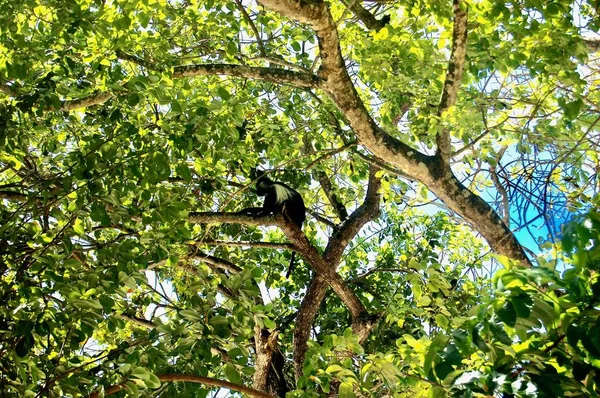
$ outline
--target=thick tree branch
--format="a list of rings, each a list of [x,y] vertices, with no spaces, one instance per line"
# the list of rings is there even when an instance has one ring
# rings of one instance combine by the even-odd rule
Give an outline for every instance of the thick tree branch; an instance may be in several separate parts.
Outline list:
[[[324,277],[318,274],[312,278],[302,301],[295,322],[293,344],[294,345],[293,354],[294,368],[297,379],[302,375],[303,364],[308,348],[307,342],[310,338],[310,333],[319,308],[327,293],[327,285]]]
[[[312,2],[289,0],[259,0],[263,5],[289,18],[310,25],[317,33],[322,64],[319,75],[323,80],[322,87],[346,118],[362,144],[377,157],[399,169],[413,180],[417,180],[424,184],[451,209],[463,217],[477,229],[487,240],[494,251],[520,261],[525,266],[531,265],[521,246],[512,233],[487,203],[460,183],[450,169],[448,162],[441,162],[439,157],[432,157],[421,153],[388,134],[377,126],[359,97],[345,67],[335,23],[332,18],[325,2]],[[459,21],[465,22],[466,17],[458,9]],[[453,74],[456,84],[461,81]]]
[[[278,336],[277,330],[271,333],[266,329],[261,328],[257,323],[254,327],[255,336],[254,334],[256,353],[256,360],[254,365],[255,371],[253,379],[253,387],[260,390],[266,390],[267,388],[269,371],[274,350],[277,348]]]
[[[113,97],[112,93],[108,92],[99,92],[83,98],[79,99],[70,100],[62,101],[62,105],[60,110],[68,111],[92,106],[101,104],[109,100]]]
[[[467,6],[465,2],[460,0],[453,0],[454,18],[454,24],[451,54],[441,98],[438,108],[438,117],[451,107],[455,105],[457,96],[461,83],[466,54],[467,28],[468,15],[466,10]],[[437,154],[445,163],[449,162],[451,151],[451,137],[449,129],[443,128],[436,138],[437,144]]]
[[[366,223],[377,218],[380,213],[380,196],[378,192],[381,186],[381,177],[377,177],[378,167],[371,166],[369,172],[369,179],[367,191],[364,201],[352,214],[333,234],[328,243],[323,256],[328,263],[333,264],[337,267],[343,252],[348,244]]]
[[[285,220],[282,214],[278,214],[270,216],[255,217],[237,213],[222,213],[218,212],[206,213],[196,213],[190,213],[188,218],[190,222],[201,223],[235,223],[247,225],[271,225],[280,227],[286,235],[302,255],[307,263],[319,274],[323,275],[328,283],[348,308],[354,319],[360,318],[366,310],[354,292],[345,284],[343,280],[326,262],[316,249],[308,240],[302,231],[294,224]]]
[[[182,374],[164,374],[160,375],[156,375],[161,382],[186,382],[197,383],[220,388],[224,388],[246,394],[251,397],[264,398],[276,398],[276,397],[263,391],[256,390],[245,386],[218,379],[208,377]],[[111,395],[123,390],[126,386],[125,382],[106,388],[103,393],[104,396]],[[89,398],[99,398],[102,394],[99,392],[95,392],[89,395]]]
[[[215,212],[190,212],[188,216],[189,222],[196,223],[208,223],[206,224],[215,223],[219,224],[222,223],[233,223],[245,225],[260,226],[280,226],[283,221],[283,217],[268,216],[254,217],[254,216],[241,213]]]
[[[369,173],[369,181],[366,195],[362,205],[350,215],[351,216],[335,230],[325,250],[323,257],[328,265],[335,270],[339,264],[343,252],[348,244],[366,223],[378,217],[380,212],[380,196],[378,192],[381,185],[381,177],[377,177],[378,167],[372,166]],[[302,364],[305,358],[311,328],[322,301],[326,297],[327,287],[325,279],[320,275],[316,275],[311,282],[303,299],[298,314],[294,331],[294,366],[297,377],[301,376],[302,370]],[[365,310],[361,316],[353,317],[353,330],[359,337],[360,341],[366,339],[374,323],[374,319],[368,316]]]
[[[359,319],[365,314],[366,310],[357,296],[345,283],[341,277],[337,273],[308,240],[302,231],[294,223],[286,223],[282,216],[281,218],[284,222],[282,229],[290,241],[296,246],[306,262],[319,274],[323,275],[327,283],[336,293],[348,308],[353,320]]]

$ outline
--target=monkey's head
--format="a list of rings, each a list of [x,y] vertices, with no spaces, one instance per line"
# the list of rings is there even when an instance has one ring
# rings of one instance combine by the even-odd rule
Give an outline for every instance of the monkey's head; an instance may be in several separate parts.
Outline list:
[[[265,176],[260,176],[257,181],[256,184],[256,192],[258,196],[265,196],[270,192],[272,191],[273,187],[273,181],[267,177]]]

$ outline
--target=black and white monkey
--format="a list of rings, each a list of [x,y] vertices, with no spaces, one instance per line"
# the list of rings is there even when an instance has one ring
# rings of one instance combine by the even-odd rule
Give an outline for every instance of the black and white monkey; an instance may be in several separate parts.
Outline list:
[[[256,192],[258,196],[265,196],[262,208],[250,208],[240,211],[243,213],[258,216],[273,214],[282,213],[285,219],[294,222],[300,229],[306,218],[306,210],[304,202],[300,194],[294,189],[283,183],[274,181],[265,176],[263,171],[253,170],[253,176],[257,178],[256,185]],[[286,277],[289,277],[294,264],[295,252],[292,252],[290,263]]]
[[[303,199],[297,191],[285,184],[280,182],[276,182],[265,176],[263,171],[253,171],[253,176],[257,177],[256,186],[256,192],[258,196],[265,196],[262,208],[250,208],[240,211],[243,213],[259,216],[282,213],[285,219],[294,222],[300,229],[306,217],[306,210]]]

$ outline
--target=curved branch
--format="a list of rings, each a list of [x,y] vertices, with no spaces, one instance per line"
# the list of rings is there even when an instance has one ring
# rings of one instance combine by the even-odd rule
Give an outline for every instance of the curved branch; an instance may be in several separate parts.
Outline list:
[[[217,212],[190,212],[188,215],[189,222],[198,223],[233,223],[245,225],[260,226],[279,226],[283,225],[283,217],[270,216],[263,216],[257,217],[241,213]]]
[[[346,118],[362,145],[376,156],[427,186],[431,191],[451,209],[463,217],[479,231],[488,242],[494,251],[517,260],[524,266],[532,265],[516,238],[489,204],[462,185],[450,169],[449,162],[445,161],[439,156],[428,156],[414,149],[388,134],[375,123],[358,94],[347,72],[341,50],[336,26],[325,2],[310,2],[290,0],[259,0],[263,5],[289,18],[309,25],[316,31],[322,63],[319,75],[323,80],[322,87]],[[464,16],[458,4],[459,0],[455,0],[457,20],[461,28],[457,30],[457,34],[466,28],[466,13]],[[461,82],[453,72],[453,81],[450,88]],[[459,50],[457,50],[457,69],[460,65],[458,61]],[[451,96],[447,95],[448,99],[446,103],[451,104]]]
[[[245,9],[241,1],[239,0],[235,0],[236,5],[238,9],[250,27],[256,37],[257,42],[261,56],[266,56],[265,48],[257,28],[249,15]]]
[[[153,329],[157,326],[154,323],[148,320],[139,317],[123,314],[118,314],[117,316],[122,319],[134,323],[147,329]]]
[[[308,240],[302,231],[292,222],[287,222],[281,214],[266,216],[256,217],[238,213],[209,212],[204,213],[194,212],[189,214],[188,221],[198,223],[234,223],[246,225],[270,225],[279,227],[302,255],[307,263],[319,274],[323,275],[326,281],[332,288],[348,308],[354,319],[359,319],[366,311],[360,300],[337,273],[329,265],[323,258],[312,244]]]
[[[378,192],[381,185],[381,177],[377,177],[378,168],[373,165],[370,169],[367,193],[362,205],[356,210],[338,228],[330,239],[323,256],[330,269],[335,270],[339,264],[343,252],[348,244],[365,224],[379,216],[380,210],[380,196]],[[322,301],[326,297],[327,287],[325,278],[321,275],[316,275],[312,280],[302,301],[298,314],[294,331],[294,366],[297,377],[302,375],[302,365],[308,348],[307,343],[310,337],[310,330]],[[358,316],[353,316],[353,330],[358,335],[361,342],[367,337],[374,323],[374,319],[366,311]]]
[[[308,88],[319,88],[321,84],[321,79],[317,76],[312,74],[276,68],[262,67],[250,67],[241,65],[229,64],[200,64],[196,65],[183,65],[174,67],[173,78],[187,78],[201,76],[208,76],[217,75],[256,79],[267,81],[280,84],[289,84],[297,87]]]
[[[229,246],[238,247],[250,247],[270,249],[281,249],[288,250],[297,251],[294,245],[289,243],[265,242],[238,241],[210,240],[203,240],[195,243],[198,245]]]
[[[591,53],[592,52],[600,51],[600,40],[583,39],[583,42]]]
[[[356,209],[348,219],[337,229],[329,240],[323,256],[328,263],[337,265],[341,258],[343,252],[348,244],[366,223],[377,218],[380,213],[380,196],[378,192],[381,186],[381,177],[378,177],[379,167],[371,166],[369,172],[369,181],[366,195],[364,200],[360,207]]]
[[[251,397],[264,398],[276,398],[276,397],[263,391],[256,390],[248,387],[223,380],[208,377],[191,375],[169,374],[162,374],[160,375],[156,375],[161,382],[175,382],[179,381],[197,383],[221,388],[225,388],[234,391],[247,394]],[[114,394],[126,388],[126,382],[123,382],[116,385],[109,387],[104,390],[103,395],[105,396]],[[99,392],[94,392],[88,396],[90,398],[99,398],[102,394]]]
[[[447,69],[445,81],[441,98],[438,108],[438,116],[441,116],[443,112],[455,105],[457,96],[461,83],[465,60],[466,53],[467,31],[467,25],[468,17],[466,9],[467,5],[463,1],[461,6],[461,0],[453,0],[454,22],[453,37],[450,61]],[[447,128],[443,128],[436,138],[437,144],[437,154],[446,164],[449,160],[451,151],[451,139],[450,132]]]
[[[18,201],[26,201],[29,199],[28,195],[19,192],[9,191],[0,191],[0,199],[4,199]]]
[[[92,106],[101,104],[109,100],[113,97],[112,93],[108,92],[99,92],[80,99],[62,101],[62,106],[58,110],[68,111]]]
[[[200,252],[194,255],[194,258],[211,265],[213,265],[218,268],[232,272],[238,274],[242,272],[242,269],[229,261],[213,256]]]
[[[331,150],[324,154],[325,155],[320,156],[308,164],[305,168],[305,170],[309,170],[317,164],[334,156],[337,154],[342,152],[349,148],[354,147],[357,145],[357,141],[351,141],[336,149]]]

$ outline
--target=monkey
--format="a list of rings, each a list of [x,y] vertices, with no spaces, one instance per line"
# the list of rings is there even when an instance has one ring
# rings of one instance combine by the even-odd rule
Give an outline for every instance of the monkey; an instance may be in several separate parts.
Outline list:
[[[260,216],[272,214],[281,213],[287,221],[291,221],[301,229],[302,225],[306,218],[306,210],[304,202],[301,196],[297,191],[285,184],[280,182],[276,182],[265,176],[263,171],[253,170],[252,174],[257,177],[256,186],[256,192],[258,196],[265,196],[262,208],[248,208],[241,211],[241,213],[250,214],[256,216]],[[294,265],[295,256],[295,252],[292,253],[289,267],[285,277],[289,277]]]
[[[260,175],[257,181],[256,186],[257,195],[265,197],[262,210],[262,214],[268,214],[282,212],[286,220],[294,222],[300,229],[306,217],[306,209],[301,195],[295,190],[283,183],[273,181],[266,176]]]

